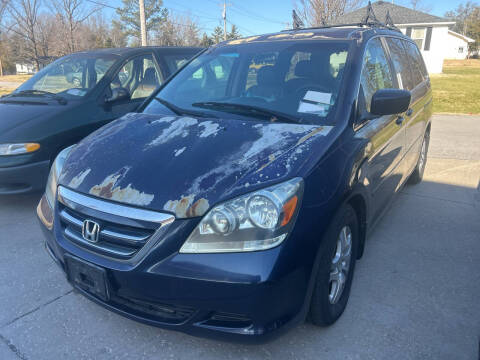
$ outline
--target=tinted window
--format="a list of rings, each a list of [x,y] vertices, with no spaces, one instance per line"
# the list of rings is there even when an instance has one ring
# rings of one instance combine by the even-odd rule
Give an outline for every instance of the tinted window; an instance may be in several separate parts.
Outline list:
[[[423,72],[426,76],[426,71],[424,68],[424,64],[417,46],[413,43],[407,41],[403,41],[404,44],[409,57],[409,62],[411,67],[412,77],[414,87],[421,83],[424,79]]]
[[[385,88],[394,88],[393,77],[383,48],[381,42],[377,37],[368,43],[365,54],[361,79],[361,83],[365,100],[367,111],[370,111],[370,105],[372,96],[377,90]]]
[[[402,40],[394,38],[387,38],[387,43],[390,51],[391,57],[393,63],[397,78],[400,88],[408,90],[412,90],[414,86],[409,67],[407,54],[402,44]]]
[[[273,41],[269,42],[249,43],[233,42],[229,45],[221,46],[210,49],[191,62],[158,93],[159,97],[185,110],[227,112],[241,116],[265,116],[250,112],[246,115],[244,110],[241,114],[237,107],[218,106],[218,102],[240,105],[244,107],[253,106],[290,115],[305,123],[321,123],[331,112],[335,105],[342,80],[350,42],[342,41]],[[166,111],[160,104],[154,101],[146,107],[145,112],[152,113]]]

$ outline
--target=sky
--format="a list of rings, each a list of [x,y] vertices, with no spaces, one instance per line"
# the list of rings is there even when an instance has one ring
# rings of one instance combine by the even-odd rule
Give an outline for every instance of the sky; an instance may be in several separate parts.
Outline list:
[[[233,22],[239,29],[242,36],[246,36],[265,33],[276,32],[285,28],[287,22],[291,22],[291,13],[294,6],[295,0],[227,0],[227,13],[228,29]],[[222,16],[223,4],[223,0],[163,0],[163,6],[169,9],[171,13],[180,16],[188,14],[197,20],[201,31],[210,34],[217,25],[223,26]],[[443,16],[446,11],[453,10],[460,4],[467,0],[422,0],[422,4],[431,9],[429,13],[439,16]],[[121,0],[105,0],[104,3],[114,7],[121,5]],[[396,4],[408,7],[408,0],[394,0]],[[111,15],[114,11],[110,9],[105,11]]]

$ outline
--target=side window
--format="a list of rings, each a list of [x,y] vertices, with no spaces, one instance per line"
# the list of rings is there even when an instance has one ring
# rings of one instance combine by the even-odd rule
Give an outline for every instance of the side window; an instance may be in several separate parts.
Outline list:
[[[146,98],[161,84],[162,79],[157,70],[151,54],[147,54],[133,58],[125,63],[114,77],[110,84],[110,89],[121,87],[128,90],[132,99]]]
[[[370,105],[373,94],[379,89],[388,88],[393,88],[394,86],[393,77],[381,41],[377,38],[370,40],[367,46],[363,63],[363,67],[361,77],[361,88],[362,86],[367,111],[370,111]]]
[[[167,55],[163,57],[167,65],[169,75],[175,72],[179,68],[187,62],[194,54],[174,54],[172,55]]]
[[[417,47],[412,43],[404,40],[404,43],[409,59],[412,74],[413,82],[414,87],[423,82],[424,78],[428,77],[421,55]]]
[[[414,85],[410,70],[409,65],[407,54],[402,44],[402,40],[394,38],[386,38],[389,49],[392,61],[393,62],[398,84],[402,88],[408,90],[412,90],[414,87]]]

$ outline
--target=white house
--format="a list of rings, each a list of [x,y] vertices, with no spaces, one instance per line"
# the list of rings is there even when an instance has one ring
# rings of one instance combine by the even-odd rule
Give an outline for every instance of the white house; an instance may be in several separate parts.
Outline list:
[[[453,32],[449,30],[449,26],[456,24],[446,19],[436,16],[394,4],[390,2],[380,0],[372,3],[373,10],[377,19],[384,23],[388,12],[394,23],[403,33],[409,36],[414,40],[421,51],[429,73],[441,73],[444,59],[451,57],[454,52],[458,53],[463,45],[464,58],[468,52],[468,39],[465,46],[465,39],[461,45],[461,38],[457,42],[458,37],[454,38]],[[359,23],[364,19],[367,13],[367,8],[364,7],[339,17],[335,20],[335,24]]]
[[[16,63],[16,74],[34,74],[35,72],[35,68],[33,64],[21,63]]]
[[[447,40],[448,38],[448,44],[445,48],[445,59],[457,59],[462,60],[467,58],[468,54],[468,44],[476,41],[466,36],[453,31],[449,30]]]

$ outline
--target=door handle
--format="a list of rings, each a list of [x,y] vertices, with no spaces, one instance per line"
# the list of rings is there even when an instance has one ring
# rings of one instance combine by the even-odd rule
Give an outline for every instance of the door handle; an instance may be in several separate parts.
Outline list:
[[[406,112],[407,117],[408,116],[411,116],[413,113],[413,109],[409,108]]]
[[[404,121],[405,120],[404,117],[400,116],[398,116],[396,120],[396,124],[398,125],[402,125],[402,124]]]

